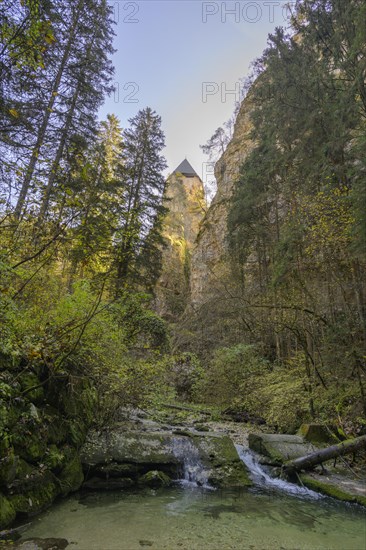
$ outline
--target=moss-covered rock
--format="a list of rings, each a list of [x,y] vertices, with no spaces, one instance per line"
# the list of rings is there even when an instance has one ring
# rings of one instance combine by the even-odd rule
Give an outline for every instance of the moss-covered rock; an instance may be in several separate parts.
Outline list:
[[[0,397],[0,429],[3,433],[8,427],[10,429],[17,424],[22,413],[24,409],[20,405],[16,406],[1,400]]]
[[[12,482],[15,479],[17,471],[17,467],[19,459],[20,458],[13,453],[10,453],[9,455],[0,460],[0,485],[6,486]]]
[[[348,482],[346,486],[342,486],[342,483],[337,483],[335,480],[331,481],[316,478],[308,474],[300,474],[301,482],[308,488],[339,500],[349,502],[357,503],[366,507],[366,485],[362,492],[353,490]]]
[[[95,473],[100,477],[107,478],[125,478],[123,477],[132,478],[136,478],[139,472],[139,467],[137,464],[127,463],[120,464],[113,461],[112,463],[99,466],[100,467],[95,468]]]
[[[67,377],[62,381],[51,381],[48,391],[49,403],[55,408],[63,413],[66,417],[74,419],[80,419],[87,424],[91,424],[94,419],[94,414],[97,401],[97,394],[90,381],[86,378],[79,378],[73,381],[72,388],[68,383],[68,379]]]
[[[27,479],[30,477],[34,469],[34,466],[29,465],[26,461],[18,457],[16,472],[16,479],[22,480]]]
[[[201,462],[205,467],[208,473],[208,483],[216,487],[240,487],[251,486],[252,482],[249,477],[246,467],[240,458],[231,439],[227,436],[194,436],[194,442],[198,449]]]
[[[22,470],[13,482],[8,487],[8,491],[11,495],[27,493],[45,485],[55,482],[55,478],[49,470],[45,469],[42,464],[42,468],[31,466],[22,461]]]
[[[339,442],[339,439],[337,435],[337,430],[333,427],[329,427],[325,425],[319,424],[302,424],[299,430],[298,435],[302,437],[306,440],[316,445],[335,444]]]
[[[307,455],[316,450],[314,446],[310,443],[305,441],[301,436],[276,434],[264,434],[260,433],[256,434],[250,433],[248,439],[250,449],[268,458],[271,463],[279,465],[287,461]]]
[[[54,443],[48,446],[44,459],[44,462],[49,469],[56,472],[61,469],[65,460],[65,455]]]
[[[58,476],[60,486],[61,494],[64,496],[68,495],[71,492],[78,490],[81,486],[84,480],[84,476],[81,463],[79,456],[75,453],[74,457],[67,463],[61,472]]]
[[[47,423],[47,431],[48,433],[47,438],[49,443],[53,444],[58,445],[66,441],[68,437],[68,424],[66,420],[62,417],[55,415],[52,418],[48,417],[46,421]]]
[[[65,495],[81,487],[84,477],[80,461],[75,452],[84,442],[88,428],[93,419],[96,392],[88,378],[78,378],[70,385],[69,375],[50,379],[45,385],[41,385],[46,368],[42,364],[30,369],[24,359],[17,371],[3,370],[0,374],[0,458],[0,491],[2,490],[12,511],[12,520],[16,515],[33,515],[48,507],[59,493]]]
[[[163,472],[156,470],[151,470],[139,478],[138,482],[140,486],[144,486],[156,488],[161,487],[168,487],[172,482],[171,478]]]
[[[72,444],[77,448],[80,448],[84,443],[87,435],[88,429],[88,425],[80,420],[72,420],[68,422],[68,430],[67,441]]]
[[[20,430],[13,435],[13,441],[15,449],[18,455],[22,458],[28,462],[35,463],[40,459],[44,457],[47,449],[47,442],[40,430],[31,433],[24,431],[20,432]]]
[[[208,480],[211,484],[219,487],[246,486],[252,485],[245,466],[240,459],[233,443],[229,437],[216,434],[199,435],[190,432],[189,437],[176,432],[145,432],[136,430],[127,432],[120,425],[107,432],[90,432],[86,443],[83,447],[81,453],[82,461],[86,468],[91,468],[95,473],[112,463],[137,465],[142,474],[154,470],[162,471],[174,478],[179,477],[179,473],[184,476],[192,474],[197,483],[204,483]]]
[[[10,525],[14,520],[16,516],[16,511],[11,503],[4,495],[0,493],[0,529],[3,529]]]
[[[32,516],[44,510],[50,506],[59,493],[59,490],[56,482],[50,473],[43,481],[43,483],[39,483],[35,488],[24,491],[22,493],[9,496],[9,500],[16,512],[24,516]]]
[[[172,434],[163,432],[153,432],[153,433],[133,431],[129,432],[125,432],[123,426],[118,426],[117,429],[106,432],[91,431],[88,435],[87,440],[81,451],[82,462],[88,466],[95,466],[99,464],[108,464],[113,461],[120,463],[128,463],[152,465],[172,464],[177,466],[181,463],[174,452],[174,448],[172,444],[173,438]]]

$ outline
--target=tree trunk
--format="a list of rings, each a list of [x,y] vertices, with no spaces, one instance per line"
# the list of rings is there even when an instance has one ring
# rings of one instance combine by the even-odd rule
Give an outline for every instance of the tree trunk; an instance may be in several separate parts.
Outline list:
[[[283,469],[285,473],[290,474],[303,470],[307,470],[311,469],[315,466],[336,457],[355,452],[356,451],[366,449],[366,435],[354,439],[345,441],[339,444],[315,452],[300,458],[295,459],[284,464]]]
[[[39,221],[43,220],[48,212],[49,204],[57,173],[63,155],[66,142],[73,120],[74,114],[81,90],[83,81],[85,80],[85,76],[90,54],[92,49],[93,41],[89,45],[85,57],[85,67],[83,72],[79,76],[78,82],[72,98],[71,105],[67,114],[65,125],[63,130],[61,136],[57,152],[53,162],[46,188],[44,192],[41,204],[39,216]]]
[[[79,94],[79,86],[75,92],[73,100],[67,118],[65,126],[63,130],[59,144],[54,161],[53,161],[46,188],[44,192],[39,215],[39,221],[42,221],[47,214],[52,191],[58,168],[63,155],[65,145],[69,130],[71,126],[73,115],[75,110],[76,104]]]
[[[49,122],[53,109],[61,82],[70,54],[73,43],[74,43],[75,33],[78,23],[79,15],[83,4],[83,0],[80,0],[76,11],[74,15],[72,26],[63,56],[53,84],[51,93],[46,110],[45,111],[41,125],[38,132],[37,139],[23,182],[16,206],[15,211],[15,215],[18,219],[22,212],[28,192],[43,142],[48,128]]]

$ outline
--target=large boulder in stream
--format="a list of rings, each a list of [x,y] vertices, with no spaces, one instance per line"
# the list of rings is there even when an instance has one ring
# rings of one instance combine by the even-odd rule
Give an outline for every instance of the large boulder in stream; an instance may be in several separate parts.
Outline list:
[[[209,485],[217,487],[247,486],[252,484],[248,476],[246,468],[240,459],[233,443],[229,437],[223,434],[211,433],[199,434],[193,431],[144,431],[125,426],[121,423],[107,431],[91,431],[81,451],[81,458],[87,477],[86,487],[91,485],[87,482],[92,478],[92,486],[115,487],[117,480],[124,481],[129,480],[127,484],[143,484],[140,480],[145,479],[149,472],[158,471],[172,479],[183,479],[201,485]]]
[[[296,435],[274,434],[250,433],[248,439],[250,449],[267,458],[269,464],[280,465],[290,460],[304,456],[313,452],[316,450],[313,444],[304,440],[302,436]]]

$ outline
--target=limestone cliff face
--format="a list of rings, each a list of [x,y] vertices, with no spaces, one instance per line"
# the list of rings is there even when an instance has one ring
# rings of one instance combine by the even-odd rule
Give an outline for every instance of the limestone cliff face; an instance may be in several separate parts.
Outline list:
[[[199,231],[199,227],[203,217],[205,208],[204,190],[202,181],[188,162],[184,161],[168,179],[165,197],[165,202],[168,212],[164,221],[163,234],[166,244],[163,251],[162,272],[155,290],[155,308],[160,315],[171,321],[176,320],[187,306],[188,301],[192,251]]]
[[[217,193],[202,223],[192,255],[190,286],[190,304],[195,309],[210,301],[214,296],[223,291],[230,278],[230,269],[227,252],[227,219],[230,199],[234,189],[234,185],[242,163],[253,147],[253,143],[250,138],[251,124],[250,117],[251,103],[250,94],[242,103],[235,125],[233,137],[224,153],[215,166],[215,174],[217,182]]]

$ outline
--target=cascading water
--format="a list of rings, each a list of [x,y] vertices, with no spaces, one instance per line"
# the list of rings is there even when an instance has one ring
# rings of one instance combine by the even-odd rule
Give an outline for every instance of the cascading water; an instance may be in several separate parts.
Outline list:
[[[163,550],[181,549],[200,550],[267,548],[290,550],[296,548],[304,550],[324,550],[365,549],[365,523],[364,510],[325,498],[320,500],[318,495],[269,476],[258,463],[250,451],[238,446],[237,450],[249,470],[256,485],[264,488],[259,490],[206,491],[196,487],[206,483],[209,475],[200,459],[199,451],[192,437],[175,437],[173,445],[178,462],[182,465],[182,485],[154,490],[91,492],[73,495],[57,503],[49,510],[34,520],[24,535],[22,548],[34,548],[33,542],[25,542],[26,539],[55,538],[66,539],[77,548],[92,550],[140,550],[144,546]],[[268,499],[268,486],[273,488]]]
[[[236,448],[241,459],[249,470],[252,480],[256,485],[268,488],[272,488],[284,492],[298,496],[305,496],[314,499],[321,499],[323,496],[311,490],[283,480],[279,478],[274,478],[269,475],[258,462],[255,454],[249,449],[240,445],[235,445]]]
[[[200,486],[206,488],[211,488],[208,484],[207,473],[200,459],[199,451],[189,438],[183,437],[173,438],[173,446],[172,450],[175,457],[179,460],[183,468],[182,476],[183,474],[182,483],[191,484],[195,486]]]

